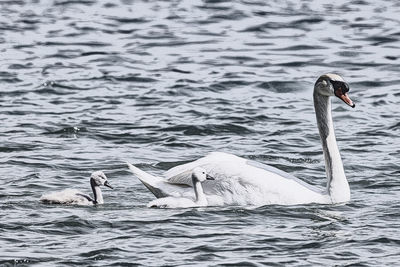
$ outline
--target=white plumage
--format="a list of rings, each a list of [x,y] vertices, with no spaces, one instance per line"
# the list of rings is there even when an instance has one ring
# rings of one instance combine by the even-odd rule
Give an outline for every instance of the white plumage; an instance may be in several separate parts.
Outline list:
[[[61,204],[84,205],[103,204],[104,202],[100,186],[104,185],[112,189],[114,188],[108,183],[106,175],[101,171],[96,171],[91,174],[90,182],[93,193],[93,198],[90,196],[79,191],[75,189],[66,189],[62,191],[54,192],[47,194],[41,196],[40,201],[44,203],[51,204]]]
[[[201,183],[207,180],[214,180],[214,178],[207,174],[206,170],[200,167],[195,167],[191,173],[191,184],[193,187],[194,193],[192,198],[186,197],[169,197],[159,198],[150,202],[147,207],[171,208],[183,208],[196,207],[207,206],[208,202],[204,193]]]
[[[200,167],[215,178],[215,181],[207,181],[202,184],[209,205],[255,205],[278,204],[286,205],[312,203],[319,203],[323,204],[345,202],[350,200],[350,189],[345,175],[341,158],[336,142],[331,112],[330,96],[337,96],[350,106],[355,106],[348,96],[348,86],[340,76],[335,74],[327,74],[321,76],[317,81],[314,88],[314,103],[318,127],[322,143],[327,177],[327,183],[326,190],[322,190],[314,186],[310,185],[291,175],[273,167],[226,153],[214,152],[195,161],[175,167],[167,171],[162,178],[151,175],[129,164],[129,168],[156,197],[188,197],[192,191],[191,174],[194,169]]]

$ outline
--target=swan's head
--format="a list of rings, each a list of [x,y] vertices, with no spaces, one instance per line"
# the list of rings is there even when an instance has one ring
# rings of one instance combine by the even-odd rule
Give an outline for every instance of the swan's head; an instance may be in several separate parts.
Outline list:
[[[336,74],[329,73],[323,75],[319,77],[315,84],[314,91],[319,94],[321,95],[328,96],[335,96],[339,98],[348,105],[352,107],[352,108],[356,107],[352,100],[348,97],[349,86],[343,79],[342,77]]]
[[[103,185],[108,187],[112,189],[114,188],[109,184],[109,183],[105,174],[101,171],[96,171],[91,174],[91,180],[96,184],[94,185],[101,186]]]
[[[195,167],[197,168],[193,169],[192,175],[192,179],[195,181],[204,182],[202,181],[209,180],[216,180],[213,177],[208,174],[207,173],[205,169],[200,167]]]

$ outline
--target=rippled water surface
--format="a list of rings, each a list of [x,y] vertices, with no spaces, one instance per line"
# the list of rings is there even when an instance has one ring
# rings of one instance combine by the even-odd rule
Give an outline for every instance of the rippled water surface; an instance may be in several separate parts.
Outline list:
[[[399,168],[400,42],[400,4],[396,1],[210,1],[47,1],[0,1],[0,265],[9,266],[17,265],[58,266],[68,265],[101,266],[139,265],[148,266],[203,266],[314,265],[395,266],[400,263],[400,173]],[[165,210],[147,208],[146,204],[155,197],[126,169],[125,161],[131,162],[147,171],[157,174],[182,163],[194,160],[212,151],[224,151],[280,168],[312,184],[323,187],[325,183],[324,163],[312,103],[312,87],[318,76],[327,72],[340,73],[351,86],[350,94],[357,106],[351,109],[338,100],[332,100],[337,139],[352,192],[352,201],[345,205],[324,205],[202,208]],[[71,187],[90,193],[89,176],[93,170],[104,170],[115,190],[103,189],[105,205],[92,207],[40,204],[39,197],[45,193]]]

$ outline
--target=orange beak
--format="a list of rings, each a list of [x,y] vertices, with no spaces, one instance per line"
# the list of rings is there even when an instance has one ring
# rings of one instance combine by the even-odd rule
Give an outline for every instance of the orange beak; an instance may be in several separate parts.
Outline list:
[[[335,95],[348,105],[352,107],[353,109],[355,106],[355,105],[351,99],[349,97],[347,93],[343,93],[341,89],[342,88],[338,88],[335,92]]]

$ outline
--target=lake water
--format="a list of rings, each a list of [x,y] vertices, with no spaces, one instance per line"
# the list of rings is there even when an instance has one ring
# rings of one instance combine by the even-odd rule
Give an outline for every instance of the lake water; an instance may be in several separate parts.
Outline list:
[[[7,266],[252,266],[395,266],[400,264],[400,169],[399,118],[400,96],[400,4],[396,1],[346,0],[336,1],[104,1],[32,0],[32,1],[0,1],[0,266]],[[352,192],[352,200],[344,205],[265,206],[261,207],[234,206],[185,209],[149,209],[145,205],[155,197],[126,169],[125,160],[153,174],[160,174],[171,167],[197,159],[212,151],[224,151],[277,167],[321,188],[325,186],[324,162],[312,104],[313,85],[318,76],[328,72],[340,73],[350,85],[350,95],[357,105],[354,110],[333,98],[333,113],[338,143]],[[75,188],[90,193],[89,176],[93,170],[104,170],[115,190],[103,189],[105,204],[95,207],[40,204],[39,199],[42,194],[67,188]]]

